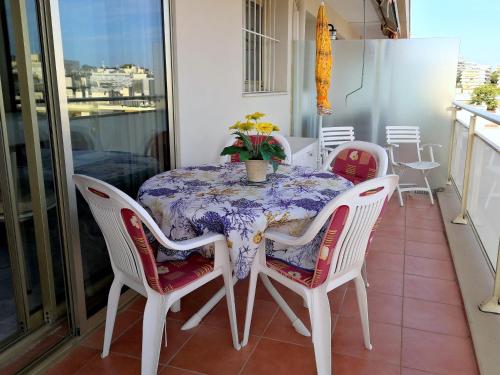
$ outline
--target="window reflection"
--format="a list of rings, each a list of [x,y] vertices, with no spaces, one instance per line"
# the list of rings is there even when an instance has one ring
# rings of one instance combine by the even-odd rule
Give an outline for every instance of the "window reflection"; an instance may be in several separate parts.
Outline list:
[[[119,188],[134,198],[139,186],[148,178],[169,167],[169,158],[165,86],[164,33],[162,19],[163,2],[159,0],[144,0],[139,3],[131,0],[92,0],[83,2],[75,0],[60,0],[60,6],[65,72],[74,166],[74,171],[103,180]],[[105,306],[112,274],[103,237],[86,204],[78,193],[78,214],[88,316]]]

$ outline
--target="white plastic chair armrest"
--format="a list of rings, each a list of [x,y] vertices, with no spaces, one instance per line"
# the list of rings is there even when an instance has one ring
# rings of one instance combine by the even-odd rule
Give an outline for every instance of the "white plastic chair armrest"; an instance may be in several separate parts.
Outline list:
[[[439,148],[443,147],[443,146],[439,144],[435,144],[429,143],[431,144],[422,144],[421,147],[421,151],[422,149],[423,151],[426,146],[428,148],[431,161],[434,162],[435,160],[433,149],[433,147],[439,147]]]
[[[440,148],[444,146],[440,144],[435,144],[429,143],[431,144],[423,144],[422,143],[421,148],[428,147],[440,147]]]
[[[210,232],[194,238],[180,241],[173,241],[166,238],[163,234],[155,233],[153,234],[157,241],[163,246],[170,249],[178,251],[186,251],[190,250],[219,241],[224,241],[227,239],[221,234]]]

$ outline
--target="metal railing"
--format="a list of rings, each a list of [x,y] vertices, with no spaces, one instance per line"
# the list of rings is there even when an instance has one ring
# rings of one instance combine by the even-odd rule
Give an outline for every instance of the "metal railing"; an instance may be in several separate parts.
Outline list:
[[[448,184],[453,184],[461,200],[460,212],[452,222],[456,224],[470,224],[477,237],[492,270],[497,272],[497,280],[500,276],[500,271],[498,267],[500,232],[500,115],[455,101],[452,108],[452,129],[450,143],[450,151],[448,169]]]

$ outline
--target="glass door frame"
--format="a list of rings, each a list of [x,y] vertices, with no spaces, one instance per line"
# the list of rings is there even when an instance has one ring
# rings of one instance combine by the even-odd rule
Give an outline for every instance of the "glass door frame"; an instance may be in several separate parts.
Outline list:
[[[56,154],[55,161],[60,195],[61,217],[61,228],[65,250],[69,260],[68,265],[70,280],[69,290],[74,322],[75,334],[83,336],[105,320],[105,308],[87,318],[82,257],[81,253],[76,191],[72,178],[74,173],[69,114],[66,87],[64,60],[59,5],[59,0],[39,0],[43,5],[44,17],[46,21],[46,28],[48,48],[47,64],[50,70],[53,96],[57,101],[52,107],[56,124],[54,137]],[[172,9],[170,0],[162,0],[163,42],[164,46],[166,107],[168,125],[170,149],[170,165],[176,167],[176,139],[174,105],[173,56],[172,32],[171,21]],[[128,289],[122,296],[120,300],[120,306],[124,305],[138,294]]]
[[[25,347],[40,339],[51,327],[42,325],[56,320],[58,307],[56,302],[52,260],[51,242],[48,225],[47,205],[45,191],[38,122],[36,106],[33,73],[32,69],[26,0],[11,0],[13,31],[15,35],[16,60],[19,86],[24,139],[26,150],[30,194],[32,206],[37,258],[42,296],[42,310],[30,314],[27,293],[27,276],[25,270],[26,264],[17,207],[17,193],[14,181],[11,154],[9,147],[8,131],[1,83],[0,86],[0,133],[5,136],[0,137],[0,187],[2,191],[7,240],[18,323],[23,332],[35,331],[28,335],[14,338],[0,355],[0,362],[22,352]],[[47,108],[52,111],[52,97],[47,89]],[[62,307],[67,309],[70,317],[70,306],[67,301]],[[45,44],[40,34],[43,53],[45,51]],[[49,129],[56,128],[53,122]],[[41,9],[41,5],[38,1],[37,8]],[[47,83],[51,80],[45,77]],[[54,119],[51,114],[48,119]],[[38,25],[42,29],[42,24]]]

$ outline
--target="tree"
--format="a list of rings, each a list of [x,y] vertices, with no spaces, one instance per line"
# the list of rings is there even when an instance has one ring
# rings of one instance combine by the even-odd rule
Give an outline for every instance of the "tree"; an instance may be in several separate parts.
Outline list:
[[[492,72],[490,76],[490,83],[494,85],[498,85],[498,83],[500,79],[500,73],[497,69],[497,71]]]
[[[495,85],[491,84],[485,84],[474,89],[472,95],[471,100],[471,104],[480,105],[484,103],[489,111],[493,111],[497,108],[496,96],[500,94],[500,90]]]

